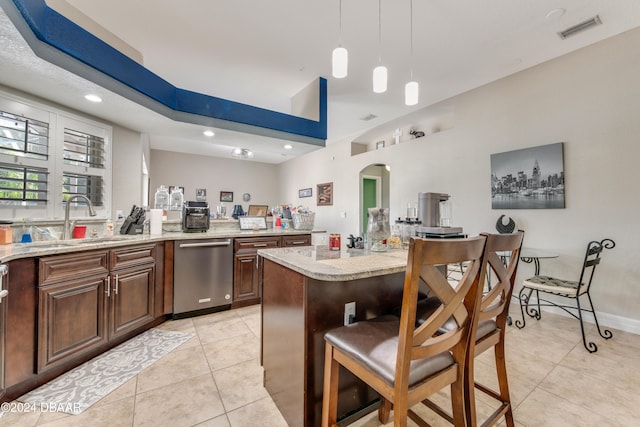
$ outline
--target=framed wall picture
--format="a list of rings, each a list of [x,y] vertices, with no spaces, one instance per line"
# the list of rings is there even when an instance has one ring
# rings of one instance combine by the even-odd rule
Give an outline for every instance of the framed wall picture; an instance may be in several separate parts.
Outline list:
[[[492,209],[560,209],[565,208],[565,181],[563,161],[563,142],[504,152],[491,155],[491,191]]]
[[[196,200],[199,201],[205,201],[207,200],[206,189],[202,188],[197,188],[196,191]]]
[[[223,202],[233,202],[233,192],[227,191],[221,191],[220,194],[220,201]]]
[[[300,189],[299,192],[299,198],[311,197],[312,195],[312,188],[306,188],[304,189]]]
[[[333,203],[333,182],[329,183],[317,184],[317,206],[331,206]]]
[[[385,143],[384,139],[383,141],[378,141],[376,144],[376,149],[380,149],[384,148],[385,144]]]

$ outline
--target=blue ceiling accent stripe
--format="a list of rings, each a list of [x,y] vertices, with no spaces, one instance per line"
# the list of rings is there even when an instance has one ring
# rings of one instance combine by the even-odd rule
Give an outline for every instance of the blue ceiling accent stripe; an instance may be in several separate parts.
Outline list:
[[[192,114],[212,118],[223,127],[225,121],[247,126],[246,132],[265,134],[252,130],[253,127],[274,130],[279,137],[323,146],[327,136],[327,83],[325,78],[319,78],[320,121],[312,120],[194,92],[176,87],[117,50],[65,17],[47,6],[44,0],[12,0],[16,7],[35,36],[41,41],[159,103],[175,112],[189,113],[185,115],[178,114],[181,118]],[[169,118],[176,119],[174,114],[165,114]],[[239,131],[236,125],[228,127]],[[195,120],[194,123],[199,123],[203,120]]]

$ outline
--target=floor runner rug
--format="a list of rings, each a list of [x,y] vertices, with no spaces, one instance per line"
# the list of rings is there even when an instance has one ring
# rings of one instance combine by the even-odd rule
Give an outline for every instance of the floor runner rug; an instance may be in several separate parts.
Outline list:
[[[51,412],[65,412],[71,414],[79,414],[162,357],[189,339],[193,334],[152,328],[54,379],[46,384],[23,395],[17,400]]]

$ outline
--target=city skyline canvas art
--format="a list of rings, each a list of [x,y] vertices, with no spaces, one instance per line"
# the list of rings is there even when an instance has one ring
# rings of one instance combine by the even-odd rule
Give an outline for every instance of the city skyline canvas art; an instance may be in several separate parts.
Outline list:
[[[560,209],[565,208],[565,188],[564,175],[563,142],[510,151],[491,155],[491,191],[492,209]]]

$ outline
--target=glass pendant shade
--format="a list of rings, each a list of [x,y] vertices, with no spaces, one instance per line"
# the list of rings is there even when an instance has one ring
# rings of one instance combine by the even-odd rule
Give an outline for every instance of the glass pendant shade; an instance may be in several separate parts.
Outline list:
[[[405,104],[408,106],[412,106],[418,104],[419,94],[419,84],[415,81],[410,81],[405,86]]]
[[[332,73],[333,77],[338,78],[343,78],[347,76],[348,66],[348,52],[344,47],[339,46],[333,50],[332,59]]]
[[[373,91],[376,93],[382,93],[386,92],[387,88],[387,68],[381,65],[374,68],[373,73]]]

